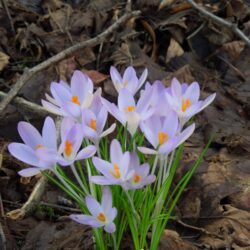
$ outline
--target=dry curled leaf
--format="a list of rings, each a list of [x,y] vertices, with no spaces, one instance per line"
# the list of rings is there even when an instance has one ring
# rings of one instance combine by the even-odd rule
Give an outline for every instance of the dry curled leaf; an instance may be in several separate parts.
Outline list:
[[[160,10],[171,5],[175,0],[162,0],[159,5],[158,10]]]
[[[166,58],[166,62],[169,62],[171,59],[176,57],[179,56],[183,55],[184,51],[180,45],[175,39],[171,38],[170,44],[168,48]]]
[[[1,71],[8,65],[9,61],[9,56],[4,53],[0,51],[0,71]]]

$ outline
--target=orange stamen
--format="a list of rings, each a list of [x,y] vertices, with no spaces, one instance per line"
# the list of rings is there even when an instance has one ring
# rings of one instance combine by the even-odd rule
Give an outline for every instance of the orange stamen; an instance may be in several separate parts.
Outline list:
[[[158,135],[158,140],[160,145],[164,144],[168,139],[168,134],[163,132],[159,132]]]
[[[42,144],[38,144],[35,148],[36,150],[44,147]]]
[[[72,102],[78,105],[80,105],[80,103],[78,97],[79,96],[72,96],[71,101]]]
[[[133,178],[133,179],[135,183],[139,183],[141,180],[141,176],[136,174],[135,174]]]
[[[71,155],[73,150],[73,146],[71,142],[67,140],[66,139],[64,151],[67,156],[70,156]]]
[[[116,164],[114,164],[114,171],[111,170],[110,173],[114,178],[119,179],[121,176],[119,166]]]
[[[125,108],[126,112],[133,112],[135,110],[135,106],[131,105],[127,106],[126,110]]]
[[[186,101],[183,97],[182,100],[182,111],[185,112],[187,108],[189,108],[191,104],[191,103],[190,99],[186,99]]]
[[[91,119],[89,123],[89,127],[96,131],[96,120],[95,119]]]
[[[99,215],[97,217],[98,220],[102,222],[105,222],[106,221],[106,217],[105,217],[104,213],[100,212],[102,213],[99,213]]]

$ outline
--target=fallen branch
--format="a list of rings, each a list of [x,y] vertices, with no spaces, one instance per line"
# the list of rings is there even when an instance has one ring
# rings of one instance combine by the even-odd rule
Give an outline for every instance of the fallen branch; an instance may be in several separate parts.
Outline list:
[[[15,97],[11,102],[15,106],[18,108],[20,108],[26,112],[30,114],[35,114],[36,116],[43,117],[47,115],[48,115],[48,111],[46,109],[39,105],[28,101],[23,98],[19,97]],[[5,92],[0,91],[0,99],[6,98],[8,94],[4,93]]]
[[[113,24],[103,32],[95,37],[90,39],[86,41],[81,42],[70,47],[41,63],[30,69],[26,69],[20,78],[9,92],[7,96],[1,101],[0,106],[0,113],[4,112],[3,111],[11,101],[18,93],[22,87],[26,84],[26,82],[38,72],[45,69],[51,65],[55,64],[64,59],[68,57],[77,51],[87,47],[94,46],[103,42],[107,37],[109,35],[121,25],[131,18],[134,17],[141,15],[141,11],[134,11],[132,12],[124,14],[121,18],[120,18]]]
[[[250,41],[248,37],[237,27],[237,25],[217,16],[212,13],[201,7],[192,0],[186,0],[187,2],[191,4],[194,9],[195,9],[203,15],[209,18],[216,23],[224,26],[232,30],[235,34],[236,35],[242,40],[250,47]]]

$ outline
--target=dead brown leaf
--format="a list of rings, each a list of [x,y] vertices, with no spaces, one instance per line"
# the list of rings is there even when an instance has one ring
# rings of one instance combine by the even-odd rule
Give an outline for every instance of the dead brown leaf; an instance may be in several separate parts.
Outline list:
[[[171,38],[169,47],[168,48],[166,58],[166,63],[170,61],[172,58],[183,55],[184,53],[184,51],[180,45],[175,39]]]
[[[159,5],[158,10],[160,10],[171,5],[175,0],[162,0]]]
[[[197,250],[198,248],[188,242],[183,240],[178,233],[172,230],[165,230],[160,242],[159,248],[157,249],[162,250],[184,250],[182,249],[189,250]]]
[[[0,72],[8,65],[9,61],[9,56],[4,53],[0,51]]]
[[[94,83],[95,84],[97,85],[109,78],[109,75],[106,75],[99,72],[95,70],[83,70],[83,72],[89,76],[92,80]]]

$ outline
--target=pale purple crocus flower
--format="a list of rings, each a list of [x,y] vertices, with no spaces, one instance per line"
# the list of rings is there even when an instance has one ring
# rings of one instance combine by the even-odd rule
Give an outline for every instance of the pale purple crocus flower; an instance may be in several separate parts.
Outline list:
[[[73,220],[81,224],[88,225],[94,228],[97,228],[104,227],[104,230],[108,233],[114,233],[116,229],[116,227],[113,221],[117,215],[117,209],[114,207],[112,207],[112,194],[109,188],[104,186],[103,191],[101,203],[100,203],[95,199],[91,196],[87,196],[85,200],[88,209],[91,214],[92,215],[71,214],[69,217]]]
[[[60,146],[59,147],[58,154],[61,156],[58,156],[58,162],[63,166],[67,166],[73,164],[76,160],[81,160],[92,157],[96,152],[96,147],[92,145],[90,145],[80,150],[80,148],[82,144],[83,138],[83,134],[82,130],[81,125],[73,122],[67,119],[63,121],[65,124],[62,124],[61,133],[62,133],[61,138],[62,141]],[[66,123],[68,126],[71,122],[71,127],[66,127]]]
[[[123,126],[127,126],[127,128],[131,135],[133,136],[137,129],[141,121],[145,120],[149,117],[154,113],[154,109],[151,107],[149,107],[152,93],[151,91],[144,91],[136,104],[133,96],[127,89],[123,88],[122,90],[121,88],[118,98],[118,106],[110,102],[103,98],[102,97],[102,102],[103,104],[107,109]]]
[[[120,144],[117,139],[113,139],[110,146],[110,158],[111,162],[106,161],[101,159],[102,158],[94,157],[92,159],[93,163],[96,168],[103,176],[94,176],[90,177],[90,181],[96,184],[103,185],[121,185],[122,187],[126,187],[126,182],[131,179],[135,171],[129,169],[130,157],[130,156],[129,152],[122,153],[122,149]]]
[[[47,101],[42,99],[42,104],[46,109],[52,113],[63,116],[68,116],[78,120],[81,116],[81,112],[84,108],[88,108],[91,104],[94,96],[93,91],[93,83],[91,79],[85,74],[80,71],[76,70],[72,75],[70,87],[65,82],[61,81],[58,83],[52,81],[50,88],[52,96],[46,95]]]
[[[138,156],[136,152],[132,152],[131,154],[130,152],[130,163],[129,165],[132,171],[133,170],[134,171],[133,175],[126,183],[126,185],[124,185],[126,189],[139,189],[154,182],[156,178],[156,176],[152,174],[149,174],[150,168],[149,164],[147,163],[145,163],[141,165],[140,164]]]
[[[20,176],[29,177],[37,174],[41,171],[49,169],[53,170],[56,163],[57,150],[56,135],[56,128],[53,119],[48,116],[45,120],[44,125],[42,131],[42,136],[37,129],[30,124],[26,122],[18,122],[18,131],[24,143],[13,143],[9,144],[8,149],[11,154],[16,158],[21,161],[34,167],[24,169],[18,172]]]
[[[145,147],[138,147],[139,151],[145,154],[163,154],[167,155],[181,144],[191,136],[195,129],[195,125],[193,124],[188,127],[181,132],[179,132],[179,125],[178,118],[175,112],[171,111],[166,117],[160,117],[156,115],[151,116],[150,118],[145,121],[141,123],[141,129],[147,139],[153,147],[154,149],[149,148]]]
[[[111,66],[110,71],[111,78],[115,88],[119,94],[120,92],[120,90],[125,88],[126,89],[133,95],[135,95],[137,91],[141,88],[144,83],[146,79],[148,74],[148,70],[146,68],[143,72],[140,78],[137,77],[135,69],[131,66],[127,67],[122,77],[115,67]]]
[[[145,86],[145,90],[143,90],[142,89],[142,93],[145,91],[147,91],[152,92],[152,96],[150,100],[149,99],[150,104],[150,107],[153,107],[155,111],[154,112],[155,115],[164,116],[166,116],[171,110],[171,108],[167,100],[167,98],[165,94],[166,91],[169,91],[169,89],[165,87],[161,81],[156,81],[151,85],[148,81]]]
[[[115,123],[111,125],[108,129],[104,130],[108,115],[106,108],[102,105],[100,96],[96,96],[93,101],[92,106],[88,109],[84,109],[82,112],[82,126],[84,137],[88,138],[90,140],[98,147],[98,146],[100,139],[106,136],[114,131],[116,127]]]
[[[206,107],[215,99],[216,93],[213,94],[209,96],[203,101],[199,101],[200,95],[200,87],[198,83],[194,82],[188,86],[187,84],[180,84],[180,82],[175,78],[174,77],[171,83],[171,94],[167,92],[166,91],[166,96],[169,103],[172,108],[178,115],[180,122],[181,127],[183,127],[186,122],[193,116],[202,110]]]

